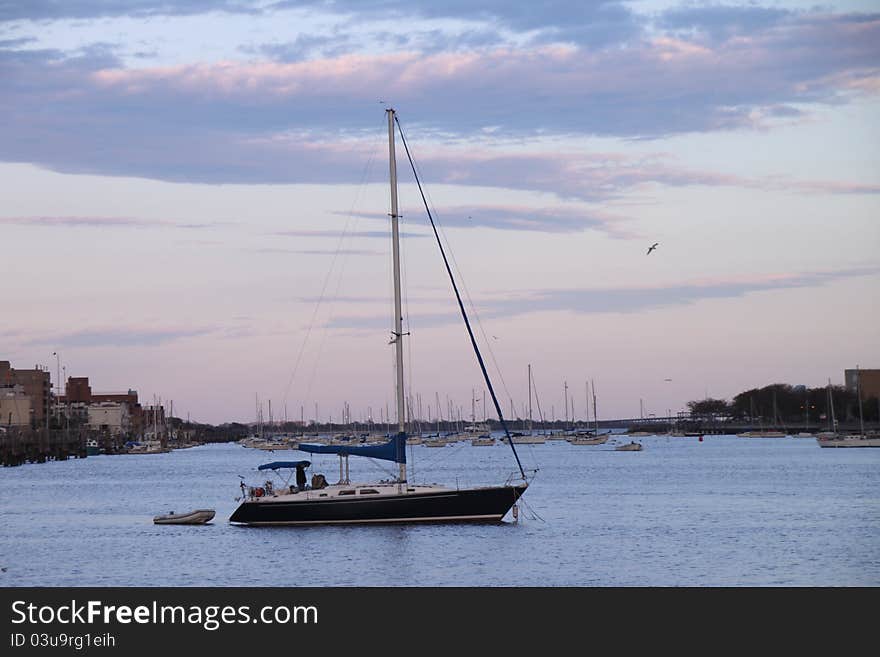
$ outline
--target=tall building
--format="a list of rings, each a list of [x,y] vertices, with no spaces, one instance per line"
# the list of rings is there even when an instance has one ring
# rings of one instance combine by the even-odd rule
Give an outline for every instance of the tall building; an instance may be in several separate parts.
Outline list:
[[[67,403],[81,403],[90,404],[92,401],[92,394],[88,377],[68,377],[64,395],[61,400]]]
[[[0,387],[6,388],[21,386],[22,392],[30,399],[31,411],[31,425],[38,427],[45,425],[50,412],[51,384],[49,371],[38,366],[31,370],[16,369],[11,367],[10,361],[0,361]]]
[[[10,426],[25,427],[31,425],[31,400],[24,392],[22,386],[18,385],[12,386],[0,387],[0,426]]]
[[[860,381],[861,395],[862,400],[873,398],[880,398],[880,369],[845,369],[845,386],[848,391],[855,392],[858,390]]]

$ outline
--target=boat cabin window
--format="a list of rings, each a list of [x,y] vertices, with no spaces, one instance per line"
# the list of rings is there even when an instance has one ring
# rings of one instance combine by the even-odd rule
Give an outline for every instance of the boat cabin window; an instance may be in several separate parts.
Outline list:
[[[361,495],[372,494],[378,494],[380,493],[376,490],[372,489],[362,489],[360,492]]]
[[[356,491],[354,490],[340,490],[338,494],[339,496],[350,495],[354,495]]]

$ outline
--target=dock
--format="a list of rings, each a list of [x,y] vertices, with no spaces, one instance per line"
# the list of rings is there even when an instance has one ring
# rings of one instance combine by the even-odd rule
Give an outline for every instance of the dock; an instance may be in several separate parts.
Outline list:
[[[21,465],[27,463],[43,463],[54,460],[66,460],[70,458],[83,458],[87,456],[86,440],[85,436],[75,432],[54,431],[25,429],[14,427],[1,427],[0,432],[0,462],[4,467]]]

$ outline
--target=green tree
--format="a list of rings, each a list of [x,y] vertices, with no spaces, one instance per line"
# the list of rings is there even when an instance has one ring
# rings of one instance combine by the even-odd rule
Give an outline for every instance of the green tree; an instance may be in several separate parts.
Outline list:
[[[731,410],[731,406],[727,400],[708,398],[702,400],[690,401],[687,404],[692,416],[707,417],[711,417],[726,416],[730,414]]]

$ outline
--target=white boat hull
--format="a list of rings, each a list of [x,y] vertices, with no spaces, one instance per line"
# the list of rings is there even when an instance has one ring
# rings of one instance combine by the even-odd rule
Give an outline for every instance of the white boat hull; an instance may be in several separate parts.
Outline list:
[[[596,436],[598,437],[584,438],[570,438],[566,441],[573,445],[598,445],[603,444],[607,442],[608,438],[607,436]]]
[[[833,438],[818,438],[817,441],[820,447],[835,448],[850,448],[873,447],[880,447],[880,437],[869,437],[860,435],[858,436],[845,436]]]
[[[641,451],[643,448],[641,444],[635,442],[631,442],[626,444],[620,445],[615,448],[616,451]]]
[[[171,513],[154,517],[153,524],[175,524],[196,525],[205,524],[214,518],[216,512],[212,509],[201,509],[187,513],[179,514]]]

